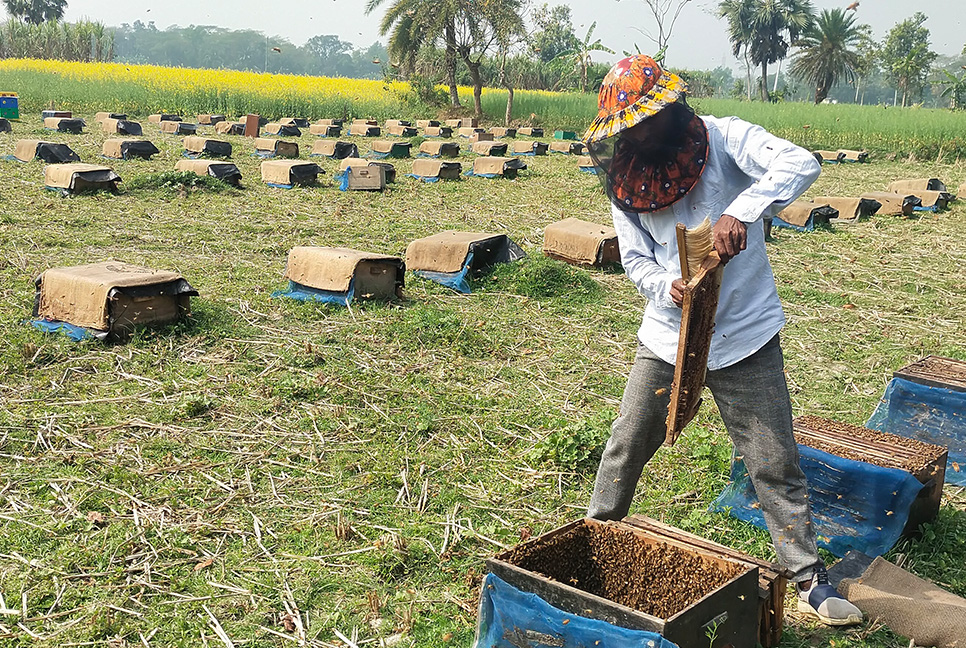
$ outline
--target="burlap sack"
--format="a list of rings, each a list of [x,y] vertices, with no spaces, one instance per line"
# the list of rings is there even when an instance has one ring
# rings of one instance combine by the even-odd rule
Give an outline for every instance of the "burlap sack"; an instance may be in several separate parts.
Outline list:
[[[471,245],[476,242],[491,239],[500,235],[473,232],[445,231],[410,243],[406,252],[406,265],[412,270],[423,270],[448,273],[457,272],[461,269],[465,261]]]
[[[399,257],[364,252],[346,248],[322,247],[294,247],[289,254],[285,275],[288,280],[316,289],[343,293],[348,291],[354,277],[358,296],[372,296],[390,299],[402,285],[405,266]]]
[[[918,179],[906,179],[893,181],[888,187],[887,191],[895,193],[910,194],[917,194],[922,191],[931,191],[944,192],[947,190],[945,185],[939,178],[922,178]]]
[[[892,630],[913,640],[917,646],[934,646],[938,648],[966,648],[966,600],[948,592],[927,581],[900,568],[878,556],[859,579],[843,579],[838,589],[841,593],[864,612],[869,619],[878,619]]]

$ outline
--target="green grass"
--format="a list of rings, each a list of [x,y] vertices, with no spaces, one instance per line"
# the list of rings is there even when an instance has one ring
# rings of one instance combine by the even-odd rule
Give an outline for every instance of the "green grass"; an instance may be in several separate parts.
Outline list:
[[[152,161],[110,161],[123,180],[121,194],[62,198],[42,188],[42,163],[1,163],[5,178],[0,194],[0,591],[8,608],[22,609],[22,616],[0,616],[2,646],[124,645],[179,646],[220,645],[209,611],[236,645],[290,645],[291,615],[298,615],[312,646],[336,645],[336,631],[362,641],[399,636],[401,646],[468,646],[472,642],[478,589],[486,558],[517,542],[524,526],[539,534],[583,515],[594,476],[594,458],[619,403],[644,302],[621,273],[579,270],[540,257],[542,228],[570,215],[606,223],[608,207],[595,178],[577,172],[574,157],[528,158],[529,169],[515,182],[472,179],[427,185],[405,177],[410,161],[396,160],[400,180],[385,194],[341,193],[330,182],[336,163],[325,161],[321,186],[284,191],[262,185],[248,139],[231,137],[245,190],[178,190],[148,180],[136,191],[128,183],[171,170],[180,156],[180,139],[145,128],[162,153]],[[783,341],[794,410],[864,423],[896,368],[929,352],[966,358],[962,335],[966,208],[958,203],[947,213],[904,219],[879,216],[866,223],[805,234],[777,232],[769,250],[788,319]],[[351,310],[276,300],[288,249],[296,245],[342,245],[402,255],[409,241],[448,228],[509,233],[532,257],[477,281],[475,294],[463,296],[408,274],[404,300],[391,304],[354,303]],[[112,258],[180,272],[200,291],[188,322],[142,333],[126,344],[75,343],[25,327],[34,299],[33,279],[46,268]],[[766,534],[706,509],[727,481],[730,445],[710,397],[676,446],[661,449],[641,480],[633,510],[766,558],[774,556]],[[889,556],[964,596],[966,500],[961,489],[947,488],[943,510],[922,541],[905,541]],[[955,187],[966,178],[965,165],[878,160],[869,165],[827,166],[810,196],[879,189],[898,177],[939,176]],[[790,612],[782,646],[906,647],[909,642],[877,626],[830,632]],[[85,161],[99,162],[102,134],[52,135],[31,118],[0,139],[5,154],[19,137],[37,136],[70,143]]]

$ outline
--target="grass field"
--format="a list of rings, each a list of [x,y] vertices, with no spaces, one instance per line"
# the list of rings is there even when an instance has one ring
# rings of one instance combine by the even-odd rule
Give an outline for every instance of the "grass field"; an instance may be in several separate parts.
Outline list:
[[[325,179],[320,186],[287,191],[262,185],[248,139],[231,137],[246,188],[219,192],[158,188],[64,199],[42,188],[43,163],[0,162],[0,498],[0,644],[7,646],[225,646],[312,645],[384,646],[471,646],[483,561],[530,530],[536,535],[583,515],[594,475],[595,458],[619,403],[644,302],[621,273],[578,270],[541,259],[542,227],[569,215],[606,223],[609,208],[594,178],[577,172],[573,157],[529,158],[530,168],[516,181],[463,180],[426,186],[403,176],[411,162],[399,160],[400,181],[384,194],[342,194]],[[966,307],[966,207],[958,203],[947,213],[907,219],[881,216],[855,226],[804,234],[777,232],[769,251],[789,322],[782,336],[794,410],[862,424],[872,412],[893,370],[929,352],[966,359],[963,317]],[[401,302],[336,308],[276,300],[288,249],[296,245],[342,245],[401,255],[410,240],[449,228],[508,233],[531,257],[479,281],[472,296],[459,295],[410,275]],[[126,344],[72,343],[25,326],[34,300],[34,278],[48,267],[113,259],[179,271],[200,291],[189,322],[143,333]],[[765,534],[706,508],[727,481],[731,446],[710,398],[676,446],[660,450],[639,485],[634,510],[768,559],[773,555]],[[947,487],[940,516],[920,541],[903,542],[889,555],[907,568],[966,596],[966,493]],[[883,187],[897,177],[939,176],[955,187],[966,178],[966,164],[882,161],[827,167],[809,194],[847,194]],[[791,612],[782,646],[905,648],[909,642],[876,625],[831,632]],[[15,139],[32,136],[67,142],[87,161],[98,162],[103,134],[50,135],[31,117],[0,136],[0,154],[12,153]],[[180,156],[180,139],[144,128],[163,153],[153,161],[110,162],[125,180],[172,168]],[[329,179],[336,164],[323,161]]]

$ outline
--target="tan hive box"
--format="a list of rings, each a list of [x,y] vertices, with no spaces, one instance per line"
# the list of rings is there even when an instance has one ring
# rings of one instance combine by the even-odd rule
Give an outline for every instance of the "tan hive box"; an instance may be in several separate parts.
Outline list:
[[[549,146],[546,142],[532,141],[514,141],[510,149],[511,153],[518,154],[547,155]]]
[[[494,137],[493,134],[482,131],[475,131],[469,138],[470,143],[474,143],[482,141],[494,141]]]
[[[215,125],[221,122],[226,121],[226,115],[201,114],[197,114],[196,119],[197,123],[203,125]]]
[[[921,205],[921,199],[911,194],[902,194],[891,192],[866,192],[860,196],[860,198],[874,200],[880,203],[880,207],[877,213],[884,215],[911,215],[914,211],[914,207]]]
[[[584,169],[594,169],[595,165],[592,158],[586,155],[583,155],[578,157],[577,163],[579,168]]]
[[[416,123],[417,128],[422,129],[433,127],[437,127],[441,126],[440,121],[436,120],[417,120]]]
[[[261,163],[261,171],[262,181],[268,184],[289,187],[299,184],[311,184],[316,182],[319,174],[323,172],[320,167],[313,162],[297,160],[267,160]]]
[[[139,136],[143,134],[142,127],[138,122],[126,120],[122,120],[111,118],[106,118],[100,122],[102,131],[111,134],[119,134],[135,136]]]
[[[530,137],[542,137],[544,134],[544,129],[539,127],[522,127],[517,129],[517,134],[520,135]]]
[[[272,135],[292,137],[301,137],[301,129],[293,124],[285,124],[278,122],[269,122],[264,127],[265,132]]]
[[[429,126],[424,129],[423,135],[427,137],[432,137],[451,138],[453,135],[453,131],[451,127],[447,126]]]
[[[107,119],[127,120],[128,115],[123,113],[117,113],[105,111],[100,111],[95,114],[94,123],[100,123]]]
[[[117,190],[117,183],[121,181],[120,176],[107,166],[78,163],[71,164],[53,164],[45,167],[45,186],[52,188],[65,190],[72,193],[87,190],[107,190],[113,192]]]
[[[845,155],[844,151],[817,150],[812,153],[820,162],[826,163],[840,163],[845,159]]]
[[[413,127],[413,123],[407,120],[393,119],[387,119],[384,125],[387,130],[391,128],[400,126],[405,127]]]
[[[349,135],[353,136],[370,137],[377,137],[381,135],[381,130],[379,126],[366,123],[354,123],[350,126]]]
[[[171,121],[165,120],[160,123],[160,131],[167,134],[188,135],[193,135],[197,130],[197,126],[194,124],[190,124],[178,121]]]
[[[838,217],[838,212],[830,206],[801,200],[796,200],[784,209],[775,217],[776,221],[787,224],[796,228],[808,229],[815,225],[828,224],[830,220]]]
[[[363,118],[355,118],[352,122],[353,125],[361,125],[378,126],[379,122],[375,119]]]
[[[398,158],[406,158],[410,157],[411,144],[407,142],[395,142],[387,140],[374,140],[371,144],[371,151],[376,154],[383,157]]]
[[[434,159],[422,158],[418,158],[413,161],[412,170],[412,175],[416,176],[422,179],[431,178],[447,180],[459,179],[462,172],[462,165],[458,162],[450,162]]]
[[[298,143],[271,138],[256,138],[254,142],[256,153],[263,156],[274,156],[288,158],[299,158],[299,147]]]
[[[418,133],[417,128],[410,126],[397,125],[395,126],[387,127],[388,134],[392,136],[408,138],[411,137],[415,137]]]
[[[386,181],[385,168],[381,166],[353,166],[345,169],[346,177],[346,189],[353,191],[381,191],[386,188]]]
[[[460,153],[460,145],[454,142],[430,141],[425,141],[420,144],[419,152],[432,157],[458,157]]]
[[[482,176],[500,176],[510,179],[516,178],[520,170],[524,170],[528,167],[517,158],[482,156],[474,159],[472,174]]]
[[[613,227],[602,225],[573,218],[568,218],[549,225],[545,228],[543,248],[544,255],[575,265],[601,267],[620,262],[620,255],[616,231]]]
[[[287,279],[297,284],[318,290],[346,294],[347,301],[353,298],[388,300],[399,297],[404,286],[405,265],[400,257],[370,253],[347,248],[323,247],[295,247],[289,253],[285,275]]]
[[[944,210],[948,207],[948,203],[954,198],[951,194],[945,191],[918,190],[909,193],[920,199],[922,207],[929,208],[935,208],[939,210]]]
[[[55,130],[59,132],[67,132],[75,134],[81,134],[85,125],[84,120],[75,118],[51,117],[44,118],[44,127],[51,130]]]
[[[341,135],[343,127],[331,124],[316,124],[311,124],[309,128],[310,134],[322,137],[337,137]]]
[[[815,198],[813,202],[817,204],[826,204],[838,211],[838,216],[834,222],[846,224],[855,222],[870,217],[878,211],[881,206],[879,202],[871,199],[824,196],[820,196]]]
[[[358,147],[353,143],[341,141],[329,140],[318,140],[313,143],[311,155],[316,156],[323,156],[336,159],[355,158],[359,157]]]
[[[920,179],[907,179],[892,181],[886,190],[893,193],[911,194],[915,194],[920,191],[932,191],[943,192],[947,191],[946,185],[939,178],[924,178]]]
[[[173,121],[178,122],[182,121],[182,117],[178,115],[174,114],[151,114],[148,118],[149,123],[159,124],[165,121]]]
[[[189,136],[184,138],[183,143],[184,148],[189,154],[202,155],[225,158],[230,157],[232,152],[232,146],[229,142],[197,136]]]
[[[462,270],[472,252],[470,273],[479,273],[499,263],[505,263],[518,260],[525,256],[522,250],[504,234],[498,234],[449,230],[411,242],[406,250],[406,263],[409,270],[448,273],[456,273]]]
[[[391,163],[378,161],[371,161],[366,159],[349,157],[344,159],[340,163],[340,171],[344,171],[351,168],[379,167],[383,169],[383,176],[386,183],[391,183],[395,181],[396,173],[395,167]]]
[[[22,139],[17,141],[15,148],[14,157],[23,162],[30,162],[37,157],[49,163],[79,162],[80,158],[70,147],[64,144],[31,139]]]
[[[109,139],[104,142],[102,149],[102,156],[115,159],[129,159],[134,158],[145,159],[149,159],[160,152],[158,148],[152,143],[146,140]]]
[[[36,316],[49,320],[66,322],[73,325],[105,332],[111,336],[122,336],[131,332],[135,326],[169,323],[175,321],[189,312],[189,297],[198,294],[178,273],[151,269],[115,261],[48,269],[37,280]]]
[[[213,160],[197,159],[184,159],[177,162],[175,168],[178,171],[189,171],[201,176],[210,176],[236,186],[239,184],[242,176],[237,166],[233,163]]]
[[[517,134],[517,129],[510,127],[492,127],[489,131],[494,137],[499,138],[507,137],[508,138],[514,138]]]
[[[572,142],[555,140],[550,143],[549,148],[550,152],[572,155],[581,155],[584,151],[584,145],[580,142]]]
[[[461,137],[468,138],[477,133],[481,133],[485,131],[477,127],[468,127],[459,127],[457,133]]]
[[[454,129],[460,129],[462,124],[462,119],[448,119],[443,123],[447,126]]]
[[[481,142],[477,142],[472,145],[472,151],[480,155],[498,157],[506,154],[508,146],[506,142],[486,141]]]
[[[330,125],[342,127],[345,121],[341,119],[323,118],[316,120],[315,124],[322,125]]]
[[[215,124],[215,130],[216,134],[244,135],[244,124],[237,122],[222,121]]]

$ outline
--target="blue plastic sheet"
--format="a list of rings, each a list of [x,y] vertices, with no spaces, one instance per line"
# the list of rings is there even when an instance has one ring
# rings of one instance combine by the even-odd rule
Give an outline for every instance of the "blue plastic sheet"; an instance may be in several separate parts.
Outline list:
[[[95,332],[89,329],[73,325],[65,322],[41,319],[33,319],[28,322],[35,328],[46,333],[53,334],[62,334],[77,342],[96,338]],[[102,338],[105,333],[99,332]]]
[[[948,459],[945,477],[945,482],[966,487],[966,392],[919,384],[900,378],[894,378],[889,384],[882,399],[867,423],[866,427],[941,446],[948,447]]]
[[[810,215],[804,226],[795,225],[787,222],[777,216],[773,216],[773,226],[776,227],[790,229],[800,232],[810,232],[814,230],[814,217]]]
[[[449,273],[420,270],[414,271],[414,274],[443,285],[456,291],[465,294],[470,294],[472,290],[467,277],[468,277],[474,256],[472,249],[468,253],[461,269],[457,272]]]
[[[873,557],[884,554],[895,544],[907,522],[910,508],[923,486],[912,474],[900,470],[881,467],[840,457],[799,444],[800,463],[808,482],[808,493],[818,544],[841,558],[850,550],[859,550]],[[756,494],[743,460],[737,458],[732,464],[730,483],[712,505],[712,510],[727,511],[734,517],[765,530],[765,523]]]
[[[286,189],[291,189],[295,186],[292,184],[284,184],[278,183],[266,182],[265,184],[270,187]]]
[[[414,179],[420,180],[426,183],[434,183],[439,181],[440,179],[439,177],[429,176],[422,176],[410,173],[411,174],[405,174],[409,177],[416,178]]]
[[[596,167],[590,167],[584,168],[582,167],[578,169],[582,172],[593,175],[597,175],[597,171]]]
[[[552,606],[536,595],[519,590],[493,574],[488,574],[484,582],[479,611],[479,620],[474,648],[679,648],[675,644],[652,632],[622,628],[605,622],[570,614]]]
[[[350,282],[348,291],[344,292],[339,292],[322,290],[309,287],[290,280],[288,288],[285,290],[272,292],[271,298],[286,298],[306,302],[319,302],[342,306],[348,306],[354,297],[354,277]]]

